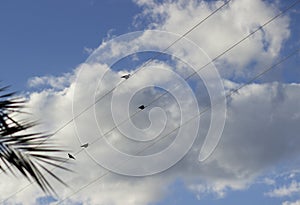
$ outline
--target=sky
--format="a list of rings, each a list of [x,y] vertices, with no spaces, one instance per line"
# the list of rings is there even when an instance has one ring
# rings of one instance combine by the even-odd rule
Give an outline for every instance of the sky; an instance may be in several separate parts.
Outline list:
[[[48,176],[57,192],[57,196],[46,196],[37,185],[22,178],[0,173],[0,201],[4,204],[68,204],[138,205],[197,204],[210,205],[249,204],[300,205],[300,161],[299,157],[300,89],[299,52],[252,82],[247,82],[300,47],[300,5],[300,1],[233,0],[194,29],[183,39],[177,40],[187,31],[222,5],[225,1],[195,0],[108,0],[22,1],[0,1],[0,51],[1,85],[11,85],[11,90],[18,91],[21,96],[27,99],[26,111],[31,113],[30,117],[41,122],[34,130],[54,132],[89,106],[94,105],[53,136],[53,142],[68,149],[77,159],[64,165],[75,172],[69,173],[62,170],[54,170],[70,187],[64,186]],[[282,11],[294,2],[299,2],[289,10],[222,55],[222,53]],[[223,96],[246,83],[244,87],[227,98]],[[197,114],[201,116],[184,125],[186,121]],[[82,143],[90,143],[87,149],[79,148]],[[128,73],[132,74],[127,80],[120,77]],[[143,110],[137,109],[141,104],[148,106]],[[198,114],[208,107],[212,107],[207,112]],[[60,153],[65,158],[68,153]]]

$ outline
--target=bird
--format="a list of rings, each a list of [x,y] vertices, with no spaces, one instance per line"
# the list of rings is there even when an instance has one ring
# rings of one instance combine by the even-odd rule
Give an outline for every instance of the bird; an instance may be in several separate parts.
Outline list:
[[[120,77],[123,78],[127,80],[129,78],[131,74],[127,74]]]
[[[239,90],[237,89],[231,89],[229,90],[231,95],[235,94],[239,94]]]
[[[86,148],[90,145],[87,143],[80,146],[83,148]]]
[[[75,157],[69,153],[68,152],[68,156],[70,159],[74,159],[75,161]]]
[[[140,105],[138,108],[142,110],[146,107],[144,105]]]

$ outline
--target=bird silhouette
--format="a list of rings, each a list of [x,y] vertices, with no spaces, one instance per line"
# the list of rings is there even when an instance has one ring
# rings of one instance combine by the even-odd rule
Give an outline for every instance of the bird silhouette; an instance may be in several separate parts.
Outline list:
[[[234,94],[239,94],[239,90],[237,89],[230,89],[229,91],[231,92],[229,93],[233,95]]]
[[[130,76],[130,74],[125,74],[127,75],[124,75],[120,78],[123,78],[127,80]]]
[[[90,145],[87,143],[80,146],[83,148],[86,148]]]
[[[143,110],[145,107],[146,106],[142,105],[138,107],[139,109]]]
[[[69,153],[68,152],[68,156],[70,159],[74,159],[75,161],[75,157]]]

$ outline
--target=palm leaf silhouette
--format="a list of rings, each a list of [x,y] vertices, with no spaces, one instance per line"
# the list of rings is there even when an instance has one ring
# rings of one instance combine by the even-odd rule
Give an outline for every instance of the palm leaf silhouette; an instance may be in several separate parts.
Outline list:
[[[25,100],[15,97],[16,93],[14,92],[7,92],[8,87],[2,87],[0,90],[0,170],[6,173],[10,173],[14,175],[17,170],[20,173],[30,181],[34,180],[45,193],[52,194],[56,194],[54,189],[42,172],[47,173],[52,177],[67,186],[63,181],[50,170],[48,165],[65,170],[72,171],[60,164],[66,162],[66,158],[58,157],[53,154],[65,151],[46,141],[51,135],[46,135],[42,133],[28,133],[30,129],[36,125],[36,123],[26,120],[15,120],[15,115],[20,113],[20,109],[24,107]]]

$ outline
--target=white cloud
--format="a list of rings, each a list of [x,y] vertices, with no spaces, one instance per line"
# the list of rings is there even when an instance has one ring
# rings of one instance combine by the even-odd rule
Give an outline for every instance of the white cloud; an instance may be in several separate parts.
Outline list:
[[[281,204],[284,205],[300,205],[300,200],[298,200],[293,202],[289,201],[286,201]]]
[[[141,178],[128,177],[110,174],[75,195],[66,203],[83,202],[87,204],[140,205],[158,201],[168,193],[168,186],[178,179],[183,180],[187,187],[201,199],[203,195],[214,193],[219,197],[224,197],[227,191],[245,189],[264,171],[287,159],[293,159],[299,155],[298,147],[300,140],[296,133],[299,133],[300,112],[296,110],[300,97],[300,84],[283,84],[275,82],[262,84],[250,84],[231,97],[228,106],[227,123],[220,143],[211,158],[203,163],[197,162],[199,151],[210,123],[210,114],[204,114],[201,118],[199,135],[193,147],[186,157],[166,172],[149,177]],[[43,123],[38,129],[51,131],[58,128],[73,117],[72,112],[78,113],[93,102],[95,95],[101,96],[116,85],[124,71],[116,72],[111,70],[104,64],[82,64],[71,73],[56,77],[35,77],[29,81],[29,86],[49,86],[50,89],[30,93],[28,107],[33,114],[34,118],[41,119]],[[263,23],[277,12],[275,5],[259,0],[240,0],[233,3],[192,33],[189,37],[203,48],[212,58],[259,25]],[[288,17],[281,18],[256,35],[244,44],[223,58],[227,69],[224,76],[225,88],[230,90],[241,84],[225,79],[234,72],[238,75],[249,75],[247,68],[254,61],[260,64],[273,61],[277,57],[284,42],[289,35]],[[144,7],[144,12],[140,17],[156,20],[152,27],[181,34],[217,7],[222,2],[186,1],[166,1],[162,3],[138,0],[137,4]],[[98,128],[95,119],[99,120],[102,129],[108,130],[114,126],[110,111],[110,94],[97,105],[76,119],[77,127],[71,124],[55,135],[54,139],[71,149],[73,153],[79,149],[80,143],[76,135],[79,134],[81,142],[89,142],[99,136]],[[53,182],[61,199],[62,199],[107,171],[94,162],[84,151],[76,155],[76,160],[69,166],[77,172],[71,174],[56,170],[56,174],[63,177],[71,188],[66,188]],[[161,39],[145,34],[134,41],[128,42],[116,43],[100,57],[104,60],[119,56],[123,53],[133,52],[147,44],[154,42],[156,47],[164,48],[171,39]],[[156,105],[164,108],[168,117],[167,129],[164,134],[178,125],[178,106],[173,98],[167,97],[161,99]],[[129,153],[135,153],[146,143],[135,143],[123,137],[117,130],[108,136],[108,141],[120,149]],[[137,80],[120,90],[120,95],[125,94],[133,88],[140,86],[145,82],[160,81],[167,83],[176,83],[170,76],[157,75],[155,80],[150,76],[137,74]],[[5,175],[0,175],[1,200],[23,187],[27,182],[8,179]],[[13,203],[34,204],[37,197],[43,196],[36,186],[31,186],[9,201]],[[154,89],[142,90],[129,106],[129,111],[133,112],[138,105],[158,95],[159,91]],[[103,151],[103,145],[100,140],[88,149],[92,152],[97,156],[106,156],[110,160],[115,160]],[[131,121],[142,127],[149,126],[148,112],[144,111]],[[174,136],[169,137],[146,152],[153,153],[164,148],[172,141]],[[191,52],[184,53],[192,61],[201,65],[206,62]],[[299,184],[297,183],[275,192],[288,194],[299,188]],[[100,89],[96,90],[102,74],[106,74]],[[181,74],[186,75],[187,69],[183,66],[176,70]],[[202,95],[203,91],[196,84],[194,92]],[[157,61],[152,64],[168,67],[163,63]],[[103,42],[100,48],[105,47],[107,42]],[[73,100],[77,103],[74,110]],[[119,101],[120,107],[124,102]],[[180,43],[176,49],[181,48]],[[219,62],[218,67],[223,68]]]
[[[231,2],[229,7],[224,8],[208,19],[191,33],[187,37],[199,45],[212,59],[218,55],[271,18],[276,15],[278,11],[275,4],[271,4],[265,1],[257,0],[240,0]],[[245,69],[246,66],[254,62],[258,63],[258,67],[269,63],[277,57],[284,42],[289,36],[289,17],[282,16],[252,36],[222,58],[225,61],[221,63],[220,68],[222,73],[224,70],[224,63],[229,63],[230,67],[226,69],[225,73],[233,73],[238,76],[249,74],[249,70]],[[150,18],[150,21],[155,22],[151,27],[179,34],[183,34],[207,16],[214,10],[223,4],[223,1],[205,2],[207,1],[188,1],[184,0],[172,1],[165,1],[157,3],[153,1],[146,1],[136,0],[137,3],[145,8],[143,15],[139,16],[142,18]],[[253,63],[250,72],[254,72]]]
[[[70,203],[84,201],[89,204],[145,204],[159,200],[167,193],[167,188],[172,181],[179,178],[186,182],[187,187],[201,198],[210,193],[216,193],[218,197],[224,197],[228,189],[245,189],[261,171],[283,159],[292,157],[298,153],[297,145],[299,140],[294,134],[285,135],[291,131],[298,133],[298,121],[293,120],[289,117],[300,98],[300,84],[286,84],[279,86],[277,82],[270,84],[251,84],[232,97],[229,107],[228,121],[220,144],[211,159],[202,164],[197,163],[197,158],[199,147],[209,119],[204,114],[199,138],[186,158],[165,173],[151,177],[143,178],[137,178],[123,177],[112,174],[104,178],[73,197]],[[72,117],[71,108],[71,103],[75,86],[75,81],[70,86],[62,91],[48,90],[31,94],[29,104],[32,112],[44,120],[45,127],[52,130],[60,126]],[[76,173],[70,174],[59,171],[58,175],[63,177],[72,189],[68,189],[56,184],[59,195],[62,198],[105,172],[105,170],[93,162],[84,152],[76,156],[76,161],[71,164]],[[93,89],[98,81],[93,79],[97,79],[96,73],[107,71],[105,66],[89,67],[91,66],[83,65],[76,70],[74,76],[86,70],[84,77],[86,83],[77,81],[77,85],[82,83],[81,92],[79,89],[78,97],[93,94]],[[97,128],[94,128],[93,109],[78,119],[78,123],[82,125],[79,132],[82,138],[90,139],[97,135]],[[75,152],[79,147],[79,143],[74,132],[74,128],[70,126],[58,133],[54,138]],[[27,204],[33,204],[35,199],[27,197],[32,194],[37,197],[44,195],[35,186],[31,187],[17,195],[12,201]],[[114,139],[112,143],[120,148],[130,152],[140,149],[141,145],[126,144],[126,141],[120,139],[118,132],[114,132]],[[98,114],[102,116],[109,116],[105,104],[110,102],[105,100],[96,109]],[[6,191],[3,196],[7,196],[27,183],[15,181],[19,186],[6,187]],[[105,155],[102,151],[101,144],[97,144],[96,148],[91,145],[90,149],[97,149],[98,155]],[[118,73],[110,72],[110,82],[120,78]],[[286,190],[293,192],[299,185],[286,186]],[[107,127],[112,126],[110,120],[106,117],[107,123],[101,125]],[[82,99],[82,107],[86,107],[89,101]],[[170,142],[166,141],[156,148],[162,147]],[[284,96],[279,98],[282,88]],[[294,145],[290,145],[290,140],[294,140]]]
[[[38,76],[30,78],[28,81],[28,86],[34,88],[44,86],[49,86],[54,89],[62,89],[69,85],[73,80],[71,77],[72,76],[68,73],[66,73],[61,76],[57,77],[53,76],[46,76],[38,77]]]
[[[95,49],[94,48],[84,47],[83,51],[88,54],[90,55]]]
[[[263,182],[268,185],[275,185],[276,183],[277,182],[273,179],[269,178],[264,178]]]
[[[296,193],[299,193],[300,191],[300,183],[296,181],[293,180],[288,186],[286,185],[283,186],[275,189],[269,192],[268,192],[264,194],[270,197],[282,197],[291,196]]]

